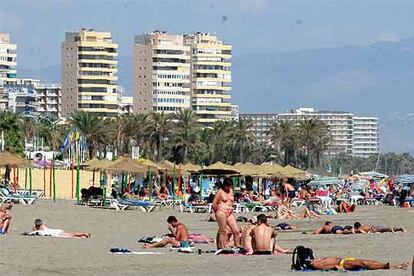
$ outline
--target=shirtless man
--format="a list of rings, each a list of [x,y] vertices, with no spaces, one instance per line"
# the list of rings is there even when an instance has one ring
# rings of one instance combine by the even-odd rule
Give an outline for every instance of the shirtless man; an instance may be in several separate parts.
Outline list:
[[[275,252],[285,253],[289,253],[289,249],[284,249],[280,247],[276,244],[275,239],[277,235],[277,231],[272,228],[272,227],[268,225],[266,215],[262,214],[257,216],[257,226],[252,229],[250,235],[252,238],[253,255],[270,255]]]
[[[159,242],[152,244],[146,244],[145,243],[144,248],[153,248],[164,247],[169,244],[170,244],[175,247],[180,247],[181,251],[183,249],[190,249],[189,236],[189,234],[187,228],[184,224],[179,222],[175,216],[169,216],[167,220],[168,225],[168,229],[170,230],[172,236],[165,239]]]
[[[36,219],[34,223],[33,232],[29,233],[29,235],[32,235],[37,234],[43,236],[61,237],[66,238],[90,238],[91,234],[90,233],[78,232],[65,232],[64,230],[58,229],[54,229],[50,228],[43,223],[41,219]]]
[[[392,265],[389,263],[383,263],[373,260],[360,259],[352,258],[346,258],[328,257],[324,258],[316,259],[310,262],[310,268],[317,270],[357,270],[364,269],[368,270],[401,269],[405,270],[408,266],[408,263],[404,263],[400,264]]]
[[[282,181],[282,187],[283,185],[285,192],[287,200],[288,198],[288,203],[290,203],[291,202],[294,197],[295,199],[296,194],[295,189],[291,184],[286,181],[289,181],[285,178],[283,178]]]
[[[355,222],[354,225],[355,232],[360,233],[377,233],[396,232],[405,232],[405,230],[404,228],[384,227],[376,225],[361,225],[361,223],[359,222]]]
[[[314,234],[353,234],[352,227],[343,227],[331,224],[333,223],[329,221],[327,221],[322,227],[316,230]]]
[[[249,223],[244,226],[243,225],[242,232],[241,245],[246,251],[246,255],[251,255],[253,254],[252,239],[251,233],[253,229],[257,226],[256,220],[254,219],[249,220]]]
[[[3,203],[0,207],[0,235],[3,235],[7,233],[10,225],[10,222],[12,218],[12,216],[9,211],[12,209],[13,204],[11,203]]]

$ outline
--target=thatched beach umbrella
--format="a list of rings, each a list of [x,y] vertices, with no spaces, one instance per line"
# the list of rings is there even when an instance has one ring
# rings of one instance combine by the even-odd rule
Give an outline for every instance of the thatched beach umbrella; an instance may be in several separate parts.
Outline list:
[[[30,164],[30,162],[29,161],[22,158],[18,155],[17,154],[13,154],[7,151],[0,151],[0,166],[12,165],[21,166],[26,166]]]
[[[188,163],[184,165],[183,164],[182,168],[185,172],[186,171],[190,173],[194,173],[198,172],[201,168],[201,166],[189,163]]]
[[[262,165],[258,167],[258,171],[259,169],[261,173],[266,175],[278,177],[282,177],[286,176],[286,172],[283,167],[277,164],[273,164],[271,165]]]
[[[146,173],[148,168],[147,166],[140,163],[136,160],[128,157],[121,157],[116,161],[112,164],[106,167],[105,170],[112,173],[120,173],[124,172],[129,173]]]
[[[199,170],[199,174],[200,173],[208,175],[231,175],[240,174],[240,170],[233,167],[234,166],[223,164],[225,163],[220,162],[216,162],[216,163]]]

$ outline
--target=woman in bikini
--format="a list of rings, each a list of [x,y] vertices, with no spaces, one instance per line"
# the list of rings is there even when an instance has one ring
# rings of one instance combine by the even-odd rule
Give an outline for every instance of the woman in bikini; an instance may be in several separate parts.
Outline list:
[[[219,237],[217,245],[218,245],[218,249],[224,248],[227,240],[227,229],[230,228],[232,232],[234,240],[234,244],[236,247],[240,247],[240,229],[237,224],[235,216],[233,212],[233,208],[234,198],[232,187],[233,186],[231,178],[225,178],[222,185],[221,189],[217,193],[214,198],[212,206],[215,213],[217,222],[219,227]]]

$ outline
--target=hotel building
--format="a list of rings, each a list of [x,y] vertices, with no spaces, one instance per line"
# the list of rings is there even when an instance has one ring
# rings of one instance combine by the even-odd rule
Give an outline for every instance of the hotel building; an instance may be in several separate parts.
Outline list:
[[[191,102],[192,108],[198,116],[198,121],[202,124],[208,126],[218,120],[230,120],[232,111],[231,104],[231,72],[230,68],[231,64],[231,45],[225,43],[217,38],[217,36],[206,33],[197,33],[185,35],[184,38],[185,44],[191,47]]]
[[[99,32],[92,30],[83,29],[78,32],[67,32],[65,36],[65,40],[62,44],[61,76],[62,82],[62,115],[66,116],[75,111],[81,111],[90,112],[102,116],[117,116],[119,113],[119,99],[117,85],[118,78],[117,75],[118,70],[117,67],[118,45],[112,41],[111,32]]]
[[[62,115],[61,96],[61,86],[57,84],[42,84],[37,86],[36,85],[36,90],[39,100],[39,107],[38,109],[39,113],[51,115],[59,119]]]
[[[328,154],[333,154],[344,153],[355,156],[362,157],[366,157],[379,152],[379,134],[378,119],[371,117],[359,117],[349,112],[325,111],[318,111],[312,108],[301,108],[284,113],[262,113],[240,114],[240,118],[251,120],[253,124],[251,130],[257,142],[269,142],[268,133],[271,125],[276,121],[282,121],[286,120],[295,122],[299,122],[304,120],[315,119],[322,121],[328,126],[331,137],[330,143],[328,147]]]
[[[190,85],[190,47],[185,45],[183,35],[171,35],[161,31],[156,31],[151,33],[135,36],[133,73],[134,77],[134,111],[138,113],[157,112],[174,113],[180,109],[189,109],[191,106],[190,100],[191,96]]]

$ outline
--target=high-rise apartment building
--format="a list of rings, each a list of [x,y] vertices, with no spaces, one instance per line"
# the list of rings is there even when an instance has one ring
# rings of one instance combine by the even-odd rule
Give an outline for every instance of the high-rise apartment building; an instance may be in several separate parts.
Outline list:
[[[191,99],[192,108],[196,113],[199,119],[198,121],[204,125],[210,125],[218,120],[230,120],[231,116],[231,72],[230,68],[231,64],[231,45],[227,44],[220,40],[216,36],[205,33],[198,33],[190,34],[184,36],[185,44],[191,47],[191,79],[192,101]]]
[[[62,115],[67,116],[71,113],[78,110],[93,113],[102,116],[117,116],[119,113],[119,101],[117,85],[117,67],[118,45],[112,41],[111,32],[99,32],[92,30],[83,29],[78,32],[67,32],[65,36],[65,40],[62,44],[62,58],[61,62],[62,84]]]
[[[17,72],[16,68],[17,64],[17,45],[12,43],[11,44],[10,34],[6,33],[0,33],[0,86],[3,86],[5,84],[13,84],[16,82]]]
[[[318,111],[312,108],[301,108],[284,113],[266,113],[240,114],[240,118],[251,120],[253,124],[250,130],[258,143],[265,143],[269,141],[268,137],[268,133],[272,124],[276,121],[282,121],[286,120],[296,122],[312,119],[320,120],[328,126],[331,138],[328,148],[328,154],[333,154],[344,153],[355,156],[362,157],[367,157],[372,154],[379,153],[379,134],[378,119],[373,117],[359,117],[349,112],[329,111]]]
[[[130,114],[134,112],[133,107],[133,97],[131,96],[122,96],[121,100],[120,111],[121,114]]]
[[[151,33],[135,36],[134,55],[134,109],[136,113],[157,112],[173,113],[181,109],[190,109],[190,47],[185,45],[183,35],[172,35],[160,31],[156,31]]]
[[[59,119],[62,115],[61,108],[61,86],[57,84],[42,84],[37,86],[36,85],[36,90],[39,100],[39,106],[38,110],[40,114],[44,114],[51,115]]]
[[[353,155],[357,157],[363,157],[379,153],[379,127],[378,118],[374,117],[366,117],[355,116],[353,119]]]

